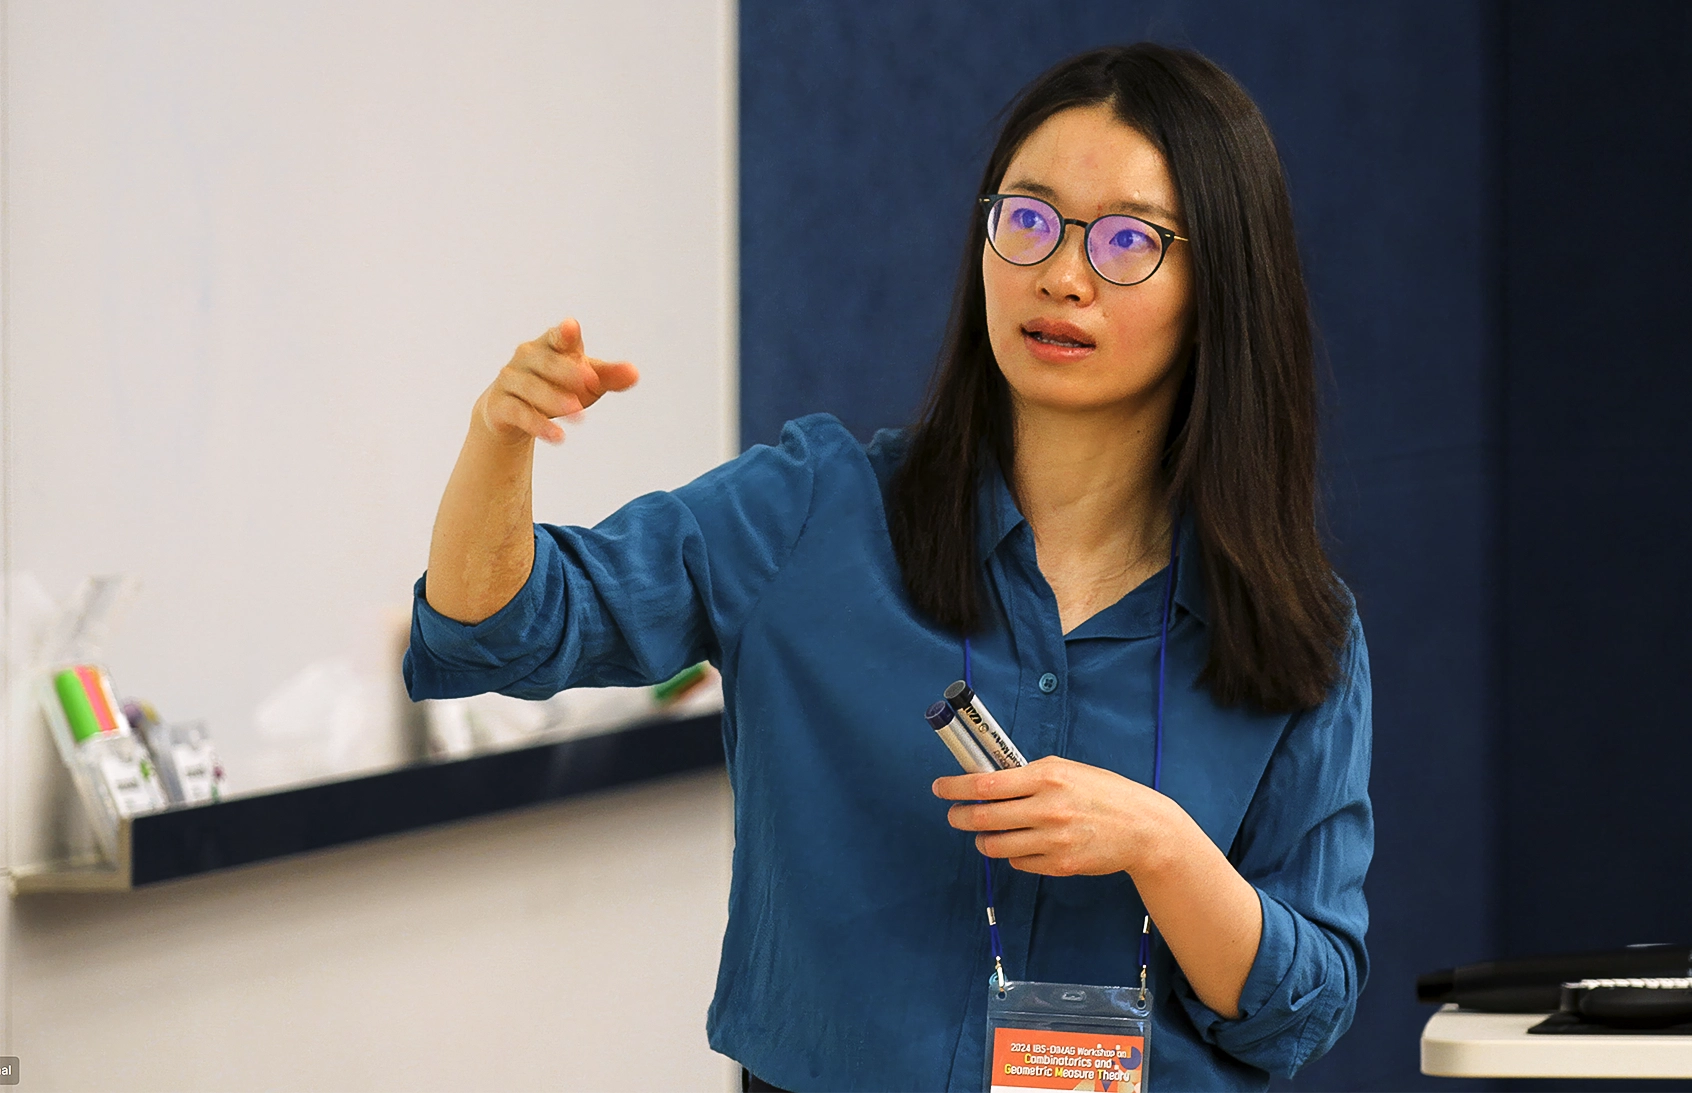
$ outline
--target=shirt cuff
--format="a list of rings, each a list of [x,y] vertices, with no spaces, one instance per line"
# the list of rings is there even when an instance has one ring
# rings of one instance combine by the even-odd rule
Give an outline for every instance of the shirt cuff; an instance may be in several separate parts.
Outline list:
[[[1289,1075],[1303,1063],[1308,1053],[1304,1035],[1308,1017],[1307,1008],[1323,991],[1325,967],[1308,951],[1300,961],[1300,925],[1298,915],[1282,902],[1258,889],[1263,921],[1259,948],[1238,1000],[1239,1017],[1225,1018],[1200,1001],[1184,977],[1177,977],[1177,994],[1203,1040],[1250,1064],[1279,1075]]]
[[[1263,923],[1257,955],[1243,987],[1238,1005],[1243,1020],[1262,1012],[1274,1002],[1288,984],[1297,946],[1297,918],[1284,904],[1259,890]]]
[[[459,622],[437,612],[426,600],[427,572],[415,582],[410,643],[402,663],[406,686],[412,700],[457,697],[495,691],[522,678],[558,646],[564,587],[560,552],[555,540],[534,528],[534,562],[523,586],[510,601],[491,616],[473,625]]]

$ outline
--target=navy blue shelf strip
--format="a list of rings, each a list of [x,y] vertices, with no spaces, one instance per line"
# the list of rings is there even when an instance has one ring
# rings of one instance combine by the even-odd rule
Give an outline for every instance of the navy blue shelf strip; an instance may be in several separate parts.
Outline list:
[[[608,733],[448,761],[423,763],[337,782],[311,785],[136,818],[132,825],[132,885],[138,887],[578,796],[622,785],[721,766],[724,761],[719,714],[652,722]]]

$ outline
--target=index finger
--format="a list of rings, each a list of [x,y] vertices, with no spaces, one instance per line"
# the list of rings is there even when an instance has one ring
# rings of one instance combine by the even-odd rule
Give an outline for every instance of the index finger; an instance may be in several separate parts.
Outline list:
[[[636,384],[639,378],[638,368],[626,361],[608,362],[588,358],[588,362],[596,374],[603,391],[619,391],[626,390]]]
[[[947,800],[971,801],[1005,800],[1029,796],[1033,790],[1023,767],[980,774],[963,774],[939,778],[933,783],[932,790],[937,797]]]

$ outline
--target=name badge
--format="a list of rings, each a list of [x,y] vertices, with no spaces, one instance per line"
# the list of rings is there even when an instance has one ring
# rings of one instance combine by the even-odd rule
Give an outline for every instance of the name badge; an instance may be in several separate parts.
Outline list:
[[[1019,981],[1000,982],[995,973],[990,982],[987,1018],[986,1087],[992,1092],[1029,1089],[1099,1090],[1143,1093],[1150,1038],[1150,1002],[1140,988]]]

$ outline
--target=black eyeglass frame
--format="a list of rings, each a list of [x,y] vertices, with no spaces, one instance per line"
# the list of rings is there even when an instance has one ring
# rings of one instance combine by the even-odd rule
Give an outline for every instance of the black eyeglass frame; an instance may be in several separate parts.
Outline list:
[[[1047,254],[1032,262],[1016,262],[999,251],[993,239],[990,226],[985,229],[988,244],[1000,258],[1010,264],[1024,268],[1039,264],[1047,260],[1061,249],[1069,224],[1083,228],[1082,250],[1089,266],[1101,279],[1111,284],[1126,287],[1143,283],[1160,269],[1173,241],[1190,241],[1189,237],[1180,236],[1171,229],[1131,214],[1119,213],[1106,214],[1089,222],[1066,217],[1049,201],[1027,194],[988,194],[978,197],[978,204],[982,207],[984,217],[990,219],[993,207],[997,203],[1012,198],[1040,203],[1051,209],[1059,221],[1062,230],[1052,248]],[[1129,283],[1116,281],[1102,273],[1094,263],[1086,240],[1092,228],[1103,220],[1113,217],[1120,217],[1137,221],[1152,229],[1161,238],[1160,251],[1157,262],[1145,276]]]

